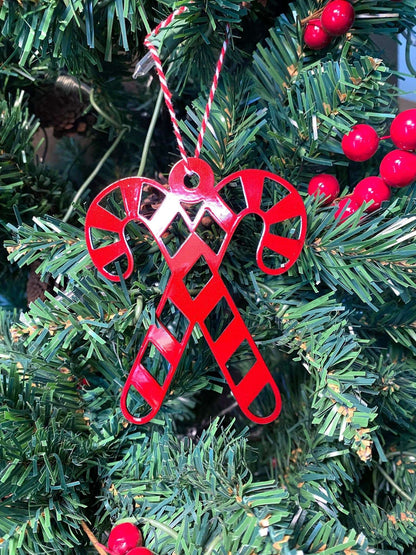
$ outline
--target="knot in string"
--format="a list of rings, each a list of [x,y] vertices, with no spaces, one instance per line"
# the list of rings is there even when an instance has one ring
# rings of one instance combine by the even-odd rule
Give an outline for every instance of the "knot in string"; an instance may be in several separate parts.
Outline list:
[[[154,62],[167,108],[169,112],[174,132],[180,153],[185,165],[185,170],[188,175],[192,175],[194,173],[190,170],[187,155],[172,102],[172,94],[168,86],[167,81],[157,49],[151,41],[151,37],[156,37],[159,32],[170,24],[174,18],[187,10],[186,6],[181,6],[170,15],[167,19],[163,21],[152,31],[147,35],[144,41],[145,46],[147,47]],[[227,23],[226,30],[226,35],[216,67],[209,95],[201,125],[195,150],[194,158],[199,158],[201,151],[203,142],[214,97],[218,86],[218,82],[229,40],[230,28]]]

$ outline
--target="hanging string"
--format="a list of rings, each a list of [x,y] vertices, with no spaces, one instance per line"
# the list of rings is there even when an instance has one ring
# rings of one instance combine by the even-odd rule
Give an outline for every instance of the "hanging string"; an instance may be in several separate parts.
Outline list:
[[[189,168],[188,159],[172,102],[172,94],[168,86],[167,81],[157,49],[152,43],[150,39],[157,36],[160,31],[168,26],[175,18],[186,10],[186,6],[181,6],[170,15],[167,19],[163,21],[150,33],[145,37],[144,44],[148,49],[155,64],[156,70],[158,74],[166,105],[168,109],[174,132],[180,153],[185,165],[185,169],[188,174],[193,174]],[[215,93],[218,86],[218,81],[223,64],[226,51],[229,44],[230,28],[227,23],[226,30],[226,35],[217,64],[211,87],[209,96],[198,137],[197,144],[195,151],[195,157],[198,158],[200,154]]]
[[[144,41],[145,46],[148,48],[154,61],[159,78],[161,87],[163,91],[165,102],[169,112],[180,153],[185,163],[185,168],[187,169],[187,173],[190,173],[188,166],[187,156],[172,103],[172,95],[168,87],[166,77],[164,73],[159,55],[156,48],[152,43],[150,39],[152,36],[157,36],[160,30],[168,26],[176,16],[185,11],[186,7],[182,6],[171,14],[166,20],[161,22],[152,32],[147,35]]]
[[[229,41],[230,29],[229,25],[227,23],[226,30],[226,37],[223,43],[219,59],[218,60],[213,80],[211,87],[208,101],[206,107],[199,134],[194,156],[198,158],[200,154],[207,125],[215,93],[218,86],[218,82],[225,56]]]

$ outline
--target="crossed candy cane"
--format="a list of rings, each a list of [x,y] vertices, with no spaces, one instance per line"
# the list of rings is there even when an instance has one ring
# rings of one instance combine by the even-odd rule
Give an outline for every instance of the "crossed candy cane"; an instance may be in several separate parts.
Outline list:
[[[303,246],[306,232],[306,212],[301,198],[293,186],[278,176],[263,170],[242,170],[227,177],[215,187],[213,172],[208,164],[198,158],[188,158],[188,168],[182,159],[173,168],[169,177],[169,192],[153,180],[137,177],[122,179],[104,189],[91,204],[86,217],[86,239],[89,252],[97,269],[109,280],[119,281],[119,277],[105,268],[123,255],[127,255],[128,267],[122,277],[127,278],[133,271],[133,257],[124,233],[125,226],[132,221],[138,221],[146,226],[155,239],[172,273],[156,310],[157,323],[150,325],[120,396],[123,415],[134,424],[145,424],[156,415],[161,406],[194,327],[198,324],[227,381],[234,396],[245,415],[256,423],[265,424],[277,418],[281,409],[280,392],[220,275],[219,268],[236,227],[247,214],[257,214],[263,219],[264,225],[256,256],[259,268],[269,274],[280,274],[287,271],[297,259]],[[227,364],[239,347],[246,339],[255,358],[254,364],[238,384],[232,377]],[[168,300],[190,321],[180,342],[159,320]],[[190,234],[172,257],[162,239],[164,233],[178,214],[184,219]],[[183,280],[202,255],[213,275],[194,299]],[[201,219],[207,211],[226,234],[217,253],[196,232]],[[167,362],[169,369],[163,384],[159,384],[142,363],[148,344],[153,345]],[[206,326],[207,317],[224,298],[233,318],[215,341]],[[222,188],[236,180],[240,180],[247,206],[238,213],[234,212],[219,195]],[[260,209],[265,178],[271,180],[284,188],[288,194],[267,211]],[[249,407],[267,385],[274,393],[275,406],[271,414],[263,417],[252,413]],[[165,198],[153,214],[146,217],[141,211],[143,189],[146,185],[158,190]],[[130,387],[134,387],[152,408],[146,416],[136,417],[128,411],[127,398]],[[271,225],[300,216],[301,224],[297,238],[277,236],[270,231]],[[118,188],[124,203],[125,217],[120,219],[99,204]],[[95,228],[116,233],[120,240],[108,245],[94,248],[91,231]],[[268,268],[262,259],[265,247],[283,256],[288,260],[277,269]],[[186,187],[183,179],[190,170],[199,176],[199,185],[195,188]],[[183,207],[184,204],[201,204],[195,218],[191,218]]]

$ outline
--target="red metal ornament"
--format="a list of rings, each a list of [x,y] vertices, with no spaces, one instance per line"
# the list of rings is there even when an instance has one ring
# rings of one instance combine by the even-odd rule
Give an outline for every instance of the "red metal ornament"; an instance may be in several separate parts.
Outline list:
[[[133,272],[133,257],[124,234],[124,228],[130,221],[138,221],[147,227],[155,239],[171,271],[171,275],[156,311],[157,322],[149,327],[122,392],[121,399],[122,412],[131,423],[142,424],[154,418],[160,408],[195,325],[198,324],[243,413],[256,423],[265,424],[277,418],[281,409],[280,393],[263,359],[219,273],[221,262],[235,230],[243,218],[249,214],[256,214],[263,219],[264,225],[256,256],[259,268],[266,273],[277,275],[285,272],[295,263],[303,247],[306,231],[306,211],[301,197],[292,185],[277,175],[261,170],[242,170],[229,176],[215,186],[213,173],[208,163],[196,158],[188,158],[188,168],[199,176],[199,184],[196,188],[187,187],[184,182],[186,175],[185,163],[182,159],[172,169],[169,178],[170,192],[153,180],[137,177],[123,179],[109,186],[94,199],[86,215],[86,242],[91,257],[99,272],[111,281],[119,281],[119,277],[109,272],[106,267],[123,255],[127,255],[128,267],[122,277],[127,278]],[[245,339],[248,343],[255,358],[255,364],[237,385],[233,379],[226,364]],[[173,303],[190,322],[181,342],[177,340],[159,320],[167,300]],[[214,342],[204,322],[217,304],[225,300],[232,314],[233,319]],[[196,231],[206,210],[224,232],[224,239],[218,251],[214,252]],[[188,228],[190,234],[172,257],[162,239],[163,234],[179,213]],[[170,365],[163,385],[159,384],[141,362],[150,342]],[[196,297],[192,297],[183,280],[202,256],[213,275]],[[225,185],[240,181],[247,206],[238,213],[234,212],[218,194]],[[140,213],[142,190],[147,184],[164,194],[164,200],[150,218]],[[250,410],[250,405],[266,386],[271,386],[276,405],[270,415],[258,416]],[[287,194],[266,212],[260,207],[265,180],[271,180],[284,189]],[[152,408],[146,416],[136,417],[129,412],[126,401],[130,387],[134,387]],[[124,203],[125,217],[120,219],[105,209],[100,203],[118,188]],[[271,232],[271,225],[300,217],[300,226],[297,237],[282,237]],[[94,248],[91,231],[95,228],[118,234],[119,240],[110,245]],[[287,259],[279,268],[269,268],[262,259],[266,248]],[[182,204],[201,204],[195,217],[191,219]]]

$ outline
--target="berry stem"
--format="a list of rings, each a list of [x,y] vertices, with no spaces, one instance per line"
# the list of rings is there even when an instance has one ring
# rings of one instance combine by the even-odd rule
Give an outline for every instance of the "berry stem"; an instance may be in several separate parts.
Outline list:
[[[304,25],[313,19],[320,18],[324,9],[324,7],[321,8],[317,10],[309,16],[305,18],[300,21],[301,25]]]
[[[376,466],[378,470],[383,476],[396,490],[399,495],[404,499],[409,502],[413,502],[413,500],[405,491],[400,488],[397,484],[384,470],[380,465],[376,463]]]
[[[81,521],[81,526],[88,537],[91,543],[96,550],[100,555],[106,555],[109,553],[102,544],[100,544],[95,536],[91,530],[84,521]]]
[[[392,138],[391,137],[391,135],[386,136],[380,137],[380,140],[384,140]]]

